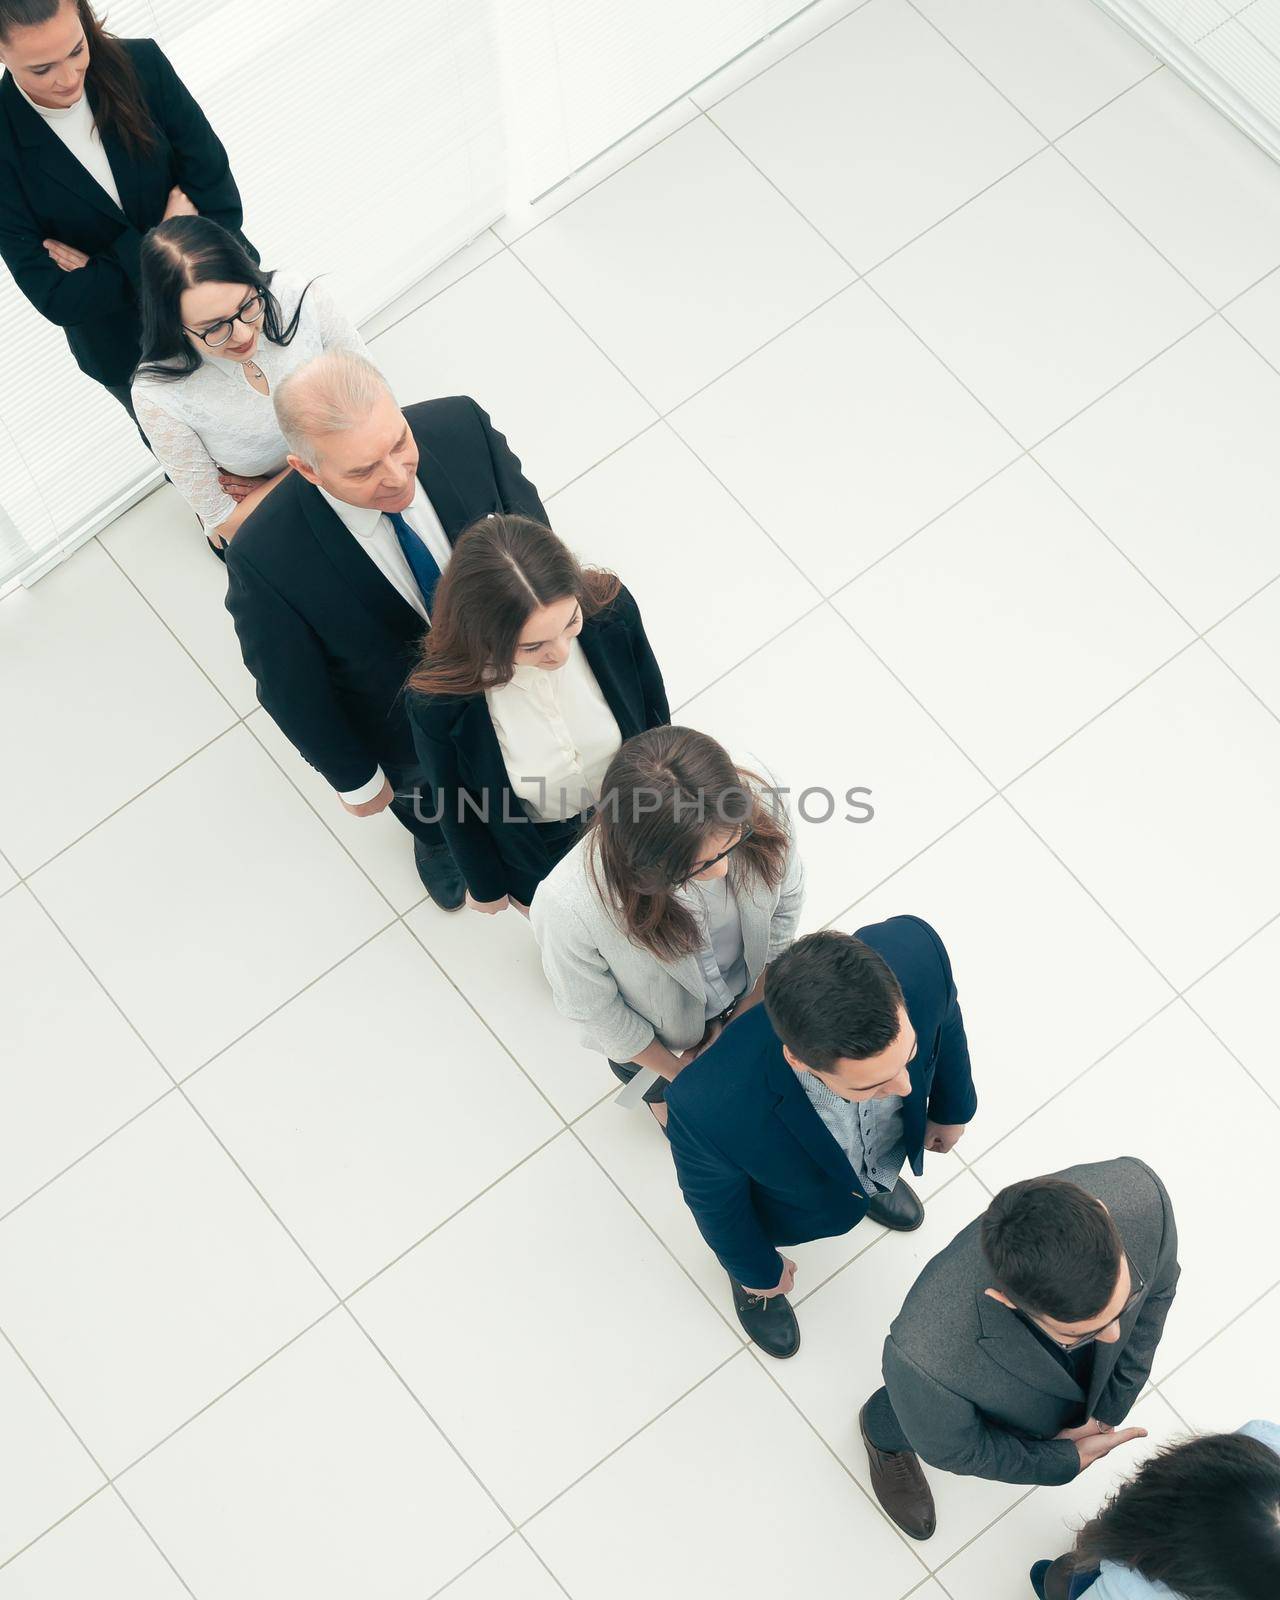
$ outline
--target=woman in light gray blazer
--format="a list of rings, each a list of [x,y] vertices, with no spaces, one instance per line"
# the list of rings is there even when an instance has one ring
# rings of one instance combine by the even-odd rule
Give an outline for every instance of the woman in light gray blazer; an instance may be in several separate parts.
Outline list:
[[[625,1082],[646,1067],[658,1076],[644,1096],[659,1123],[666,1124],[665,1085],[715,1038],[731,1016],[760,1001],[766,965],[794,939],[803,895],[803,873],[783,807],[773,802],[763,781],[737,767],[722,747],[706,735],[683,727],[657,727],[625,741],[603,776],[601,801],[584,836],[540,884],[529,915],[560,1014],[583,1024],[583,1043],[607,1056],[614,1074]]]

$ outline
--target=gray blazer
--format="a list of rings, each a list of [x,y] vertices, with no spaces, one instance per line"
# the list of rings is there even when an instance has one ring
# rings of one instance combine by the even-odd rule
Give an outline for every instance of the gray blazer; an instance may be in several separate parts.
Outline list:
[[[1156,1173],[1135,1157],[1122,1157],[1067,1169],[1055,1175],[1077,1184],[1109,1207],[1131,1260],[1147,1284],[1143,1297],[1122,1317],[1120,1340],[1096,1345],[1092,1378],[1087,1396],[1015,1313],[985,1294],[992,1275],[981,1251],[977,1218],[924,1267],[892,1325],[883,1353],[884,1380],[902,1429],[918,1454],[931,1465],[955,1473],[1012,1483],[1061,1484],[1079,1473],[1076,1446],[1052,1436],[1085,1416],[1116,1426],[1124,1420],[1147,1379],[1179,1277],[1176,1228],[1169,1197]]]
[[[705,1030],[705,989],[697,954],[666,962],[634,944],[601,898],[589,874],[585,853],[592,843],[590,835],[571,850],[539,885],[530,908],[530,920],[557,1008],[564,1017],[583,1024],[581,1039],[585,1047],[626,1064],[657,1037],[674,1054],[698,1044]],[[750,989],[767,965],[793,941],[803,898],[803,871],[793,839],[783,879],[775,890],[742,874],[731,856],[729,882],[739,906]]]

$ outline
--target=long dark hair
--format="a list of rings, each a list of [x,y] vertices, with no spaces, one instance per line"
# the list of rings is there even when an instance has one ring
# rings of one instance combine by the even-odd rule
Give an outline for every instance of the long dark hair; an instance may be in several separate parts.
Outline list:
[[[205,282],[242,283],[262,294],[264,301],[263,327],[266,337],[276,344],[288,345],[296,332],[308,284],[286,326],[281,306],[271,289],[274,272],[263,271],[234,236],[210,219],[194,215],[171,218],[150,229],[143,238],[140,254],[142,330],[141,357],[135,376],[169,381],[181,379],[201,368],[201,358],[186,336],[181,317],[180,301],[183,290]]]
[[[660,959],[672,960],[699,949],[703,937],[697,917],[674,893],[704,856],[706,834],[742,826],[752,831],[729,858],[731,880],[738,883],[753,877],[775,889],[784,875],[790,837],[784,816],[768,804],[764,779],[736,766],[724,748],[705,733],[679,726],[661,726],[627,739],[611,762],[602,781],[602,797],[584,837],[588,866],[597,890],[633,943]]]
[[[1133,1480],[1123,1485],[1077,1538],[1074,1557],[1077,1568],[1090,1568],[1107,1559],[1136,1570],[1148,1580],[1162,1582],[1185,1600],[1274,1600],[1280,1593],[1280,1456],[1259,1440],[1240,1434],[1215,1434],[1168,1447],[1146,1462]]]
[[[100,134],[113,133],[133,157],[147,157],[155,151],[156,131],[130,56],[118,39],[104,30],[87,0],[73,0],[88,43],[90,60],[85,79],[85,90]],[[0,41],[7,42],[15,30],[42,25],[52,20],[69,0],[0,0]]]
[[[577,600],[585,620],[613,602],[621,587],[616,575],[598,569],[581,567],[565,544],[545,525],[519,515],[495,515],[478,520],[461,534],[434,593],[431,628],[425,634],[420,662],[407,682],[410,691],[439,696],[469,696],[511,681],[520,633],[535,610],[571,597]]]

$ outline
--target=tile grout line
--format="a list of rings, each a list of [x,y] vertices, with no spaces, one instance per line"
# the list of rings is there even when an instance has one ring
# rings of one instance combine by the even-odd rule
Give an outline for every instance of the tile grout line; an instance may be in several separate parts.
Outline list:
[[[99,1487],[16,1551],[0,1560],[0,1572],[92,1500],[104,1492],[111,1493],[124,1504],[126,1509],[185,1590],[195,1600],[194,1592],[153,1534],[123,1498],[110,1475],[43,1382],[22,1354],[6,1329],[0,1326],[0,1338],[37,1388],[103,1480]]]
[[[778,35],[817,7],[821,0],[810,0],[810,4],[804,7],[701,81],[686,93],[703,112],[725,102],[767,73],[841,24],[867,4],[869,0],[852,0],[839,14],[813,34],[799,41],[791,48],[713,101],[709,107],[703,107],[694,97],[699,90],[712,83],[737,62],[745,59],[755,48]]]
[[[110,546],[103,542],[102,535],[109,532],[114,523],[96,533],[90,543],[95,543],[123,580],[133,591],[230,712],[237,721],[244,720],[226,693],[215,680],[151,599],[141,588],[127,569],[117,558]],[[142,506],[164,487],[163,481],[136,503]]]
[[[404,921],[405,917],[408,914],[406,913],[405,913],[398,914],[397,919],[397,920]],[[472,1010],[476,1009],[473,1007],[475,1006],[471,1006],[471,1003],[468,999],[467,1001],[465,996],[463,996],[464,1001],[468,1004],[469,1007],[470,1005]],[[831,26],[835,26],[837,21],[838,22],[845,19],[841,18],[837,18],[836,21],[829,25]],[[574,1119],[576,1123],[576,1121],[581,1120],[581,1117],[586,1115],[587,1113],[586,1114],[585,1112],[580,1114],[579,1118]],[[806,43],[810,41],[804,41],[801,45],[797,45],[796,49],[803,48],[803,43]],[[503,243],[503,248],[508,248],[510,247],[506,245],[505,242],[501,242]],[[162,1098],[166,1097],[169,1092],[169,1091],[168,1092],[166,1089],[165,1094],[166,1095],[159,1097]],[[558,1131],[556,1134],[552,1136],[554,1138],[559,1136],[559,1135]],[[421,945],[421,940],[416,940],[420,947]],[[313,805],[311,809],[313,810],[314,813],[316,810],[316,809]],[[607,181],[607,178],[603,179],[602,178],[601,182]],[[1092,1068],[1087,1068],[1084,1070],[1088,1071],[1093,1069]],[[765,71],[767,71],[770,69],[768,68],[766,68],[761,70]],[[427,953],[430,957],[431,954],[429,950],[428,949]],[[494,1181],[497,1182],[501,1181],[501,1178],[500,1178],[496,1180]],[[667,420],[664,418],[660,418],[656,420]],[[477,266],[482,265],[485,263],[478,263]],[[242,721],[245,719],[242,717],[238,719]],[[989,802],[988,801],[984,801],[983,803],[984,805]],[[455,1581],[455,1579],[451,1579],[450,1582],[451,1583]],[[699,689],[698,693],[702,693],[704,691],[700,690]],[[1254,937],[1256,935],[1250,935],[1250,938]],[[220,694],[221,694],[221,691],[220,690],[216,691]],[[670,1253],[669,1248],[664,1246],[664,1248],[668,1248],[668,1252]],[[988,798],[988,799],[993,798],[995,797],[993,796],[989,797]],[[139,1112],[141,1113],[137,1113],[136,1115],[140,1115],[143,1113]],[[538,1148],[545,1148],[545,1146],[541,1146]],[[478,270],[475,268],[471,269],[469,270]],[[182,646],[182,647],[184,650],[185,652],[185,646]],[[941,730],[945,733],[946,731],[945,729]],[[1030,830],[1034,833],[1035,830],[1034,829]],[[175,1084],[175,1087],[180,1087],[180,1086]],[[148,602],[145,602],[149,605],[150,604],[149,600]],[[181,641],[179,639],[179,643],[181,646]],[[612,1182],[612,1180],[611,1175],[606,1174],[609,1176],[610,1176]],[[638,159],[638,155],[637,157],[633,158],[634,159]],[[517,1166],[521,1164],[522,1163],[517,1163]],[[735,1352],[735,1354],[740,1353],[742,1352]],[[689,124],[684,124],[684,126],[687,126]],[[646,153],[642,151],[640,154]],[[651,424],[647,426],[653,426],[653,424]],[[620,446],[616,448],[622,448],[622,446]],[[924,847],[926,848],[926,849],[930,847],[928,846]],[[434,957],[430,958],[434,961]],[[491,256],[490,258],[486,258],[489,259],[493,259]],[[441,293],[445,292],[442,289]],[[143,596],[144,600],[147,597]],[[731,667],[730,671],[734,670]],[[218,686],[214,685],[215,689]],[[378,886],[374,885],[375,889]],[[386,931],[384,928],[383,930],[379,930],[382,931]],[[344,956],[343,960],[347,959]],[[198,1068],[197,1071],[198,1071],[202,1069]],[[850,14],[852,13],[846,13],[846,15]],[[775,64],[777,63],[771,63],[771,65]],[[470,274],[464,274],[464,276],[468,275]],[[1025,452],[1023,453],[1029,453],[1029,451]],[[585,470],[592,470],[589,468]],[[232,707],[233,712],[234,711],[234,707]],[[24,881],[21,879],[19,879],[19,881]],[[61,933],[61,929],[59,929],[60,934]],[[411,933],[412,935],[412,930],[409,930]],[[967,1169],[967,1162],[965,1165]],[[727,1359],[734,1359],[731,1357]],[[389,329],[387,330],[382,330],[385,331],[389,331]],[[647,427],[646,430],[641,430],[643,431],[647,431]],[[109,556],[110,554],[110,552],[106,552],[108,553]],[[195,663],[197,664],[198,667],[199,665],[199,663]],[[939,725],[940,728],[941,726],[941,724],[937,724]],[[1046,1104],[1050,1103],[1051,1102],[1046,1102]],[[574,202],[568,202],[571,204]],[[396,325],[394,324],[390,325],[392,326]],[[712,380],[713,382],[718,380]],[[195,752],[192,754],[196,753],[200,753],[198,752]],[[310,985],[309,985],[305,987],[310,987]],[[1189,1008],[1193,1010],[1195,1009],[1193,1008]],[[216,1059],[216,1057],[214,1058],[210,1058],[212,1059]],[[203,1063],[207,1065],[209,1063]],[[144,1110],[146,1109],[150,1109],[148,1108],[144,1108]],[[562,1115],[562,1121],[564,1120]],[[570,1124],[570,1127],[572,1127],[572,1124]],[[106,1136],[108,1137],[112,1136],[110,1135]],[[581,1140],[579,1140],[579,1143],[581,1143]],[[528,1157],[527,1157],[523,1159],[528,1159]],[[305,1257],[305,1252],[303,1252],[303,1253]],[[165,624],[166,627],[169,625]],[[200,670],[203,671],[202,667]],[[1028,827],[1031,825],[1027,824]],[[533,1152],[530,1154],[535,1153],[537,1152]],[[950,1181],[955,1181],[953,1180],[947,1180]],[[840,291],[838,292],[844,292],[842,291],[844,290]],[[127,576],[129,575],[125,574],[127,578]],[[305,799],[306,797],[304,796],[303,798]],[[947,830],[948,832],[952,830]],[[896,870],[901,870],[900,868]],[[872,891],[867,891],[868,893]],[[1224,957],[1223,959],[1228,959]],[[230,1048],[228,1047],[230,1046],[226,1047],[224,1048]],[[510,1170],[515,1170],[514,1168]],[[975,1177],[977,1176],[975,1172]],[[534,1553],[536,1556],[536,1551]],[[705,112],[702,113],[705,115]],[[676,131],[680,131],[678,130],[673,130]],[[611,176],[612,176],[612,174],[608,175]],[[743,358],[746,359],[750,359],[748,358]],[[718,680],[713,680],[716,681],[720,681]],[[225,696],[222,697],[225,699]],[[65,938],[65,935],[62,936]],[[312,980],[315,981],[319,981],[317,980]],[[1040,1109],[1044,1109],[1042,1108],[1037,1108]],[[129,1119],[132,1120],[136,1120],[134,1119]],[[93,1147],[96,1148],[97,1148],[97,1146]],[[506,1174],[502,1175],[505,1176],[506,1176]],[[554,1577],[554,1574],[551,1575]],[[921,1580],[924,1581],[928,1581],[926,1580]],[[435,298],[434,296],[431,298]],[[677,436],[678,437],[679,437],[678,433]],[[144,792],[146,791],[142,791],[140,792]],[[978,808],[976,809],[980,809],[982,808]],[[370,881],[371,882],[372,882],[371,878]],[[858,902],[854,902],[855,904]],[[447,975],[446,973],[446,977],[447,979]],[[286,1004],[289,1002],[285,1002]],[[90,1152],[86,1152],[86,1154],[88,1153]],[[873,1241],[873,1243],[875,1242],[877,1241]],[[497,237],[496,234],[495,237]],[[575,321],[577,320],[575,319],[574,319]],[[638,437],[638,436],[639,435],[635,436]],[[113,560],[115,559],[113,558],[112,558]],[[817,607],[813,608],[816,609],[816,608]],[[164,620],[162,619],[161,619],[162,621]],[[904,686],[903,686],[904,688],[906,687]],[[934,719],[935,721],[937,720],[935,719]],[[950,735],[947,736],[950,737]],[[959,746],[956,747],[959,748]],[[1024,821],[1026,820],[1024,819],[1023,819]],[[366,876],[368,876],[367,873]],[[421,904],[421,902],[418,903]],[[387,925],[390,926],[390,924]],[[376,936],[377,935],[373,936],[376,937]],[[168,1070],[166,1069],[165,1069],[166,1071]],[[607,1098],[607,1097],[608,1096],[604,1097]],[[599,1102],[596,1103],[599,1104]],[[991,1147],[994,1148],[994,1147],[995,1146]],[[603,1167],[602,1170],[604,1170]],[[301,1248],[300,1245],[299,1248]],[[870,1247],[871,1246],[867,1247],[870,1248]],[[1240,1314],[1243,1315],[1243,1313]],[[1217,1335],[1213,1336],[1216,1337],[1216,1336]],[[748,80],[751,81],[753,80]],[[589,192],[591,191],[586,191]],[[546,219],[549,220],[551,219]],[[1202,323],[1201,326],[1203,325]],[[1120,380],[1123,381],[1125,380]],[[631,441],[626,441],[629,442]],[[888,880],[883,880],[886,881]],[[859,897],[862,898],[864,897]],[[68,943],[70,942],[69,940]],[[1247,942],[1249,941],[1244,941]],[[354,953],[356,952],[351,952]],[[342,963],[337,963],[340,964]],[[96,978],[96,973],[95,976]],[[302,992],[304,991],[299,991]],[[159,1102],[154,1102],[157,1103]],[[101,1491],[96,1491],[99,1492]],[[630,164],[629,162],[628,164]],[[558,214],[557,212],[556,214]],[[1127,218],[1126,220],[1128,220]],[[531,229],[530,231],[532,231]],[[816,307],[815,309],[817,309]],[[914,331],[913,329],[912,331]],[[682,401],[681,403],[683,403]],[[131,579],[130,581],[132,581]],[[154,609],[153,607],[152,609]],[[792,625],[794,625],[793,623]],[[170,631],[172,631],[171,629]],[[746,659],[745,657],[744,659]],[[1159,670],[1158,668],[1157,670]],[[211,679],[210,681],[212,681]],[[227,731],[229,731],[228,729]],[[964,753],[963,751],[962,753]],[[308,803],[310,803],[309,801]],[[972,814],[971,812],[970,814]],[[105,818],[104,820],[106,820]],[[321,820],[323,820],[322,818]],[[921,853],[923,853],[922,851]],[[892,876],[891,874],[890,876]],[[1170,1003],[1172,1003],[1171,1001]],[[272,1014],[274,1014],[273,1012]],[[264,1018],[263,1020],[265,1020]],[[251,1029],[250,1031],[252,1031]],[[561,1131],[563,1131],[562,1129]],[[599,1164],[598,1162],[597,1164]],[[52,1181],[51,1179],[50,1181]],[[980,1179],[979,1181],[981,1181]],[[268,1209],[270,1209],[269,1207]],[[412,1248],[411,1246],[410,1248]],[[704,1379],[703,1381],[705,1381]],[[656,1420],[655,1418],[654,1420]],[[592,1470],[594,1470],[593,1468]],[[536,279],[535,280],[536,282]],[[926,347],[927,349],[927,346]],[[936,360],[936,357],[935,358]],[[117,564],[118,566],[118,563]],[[1215,653],[1216,655],[1216,652]],[[206,675],[207,677],[207,674]],[[114,816],[114,813],[113,814]],[[1037,836],[1038,838],[1038,835]],[[42,908],[43,910],[43,907]],[[47,915],[47,912],[46,913]],[[56,924],[55,925],[56,927]],[[1118,924],[1117,925],[1118,927]],[[438,966],[438,963],[437,964]],[[185,1096],[184,1097],[185,1099]],[[585,1146],[584,1147],[585,1149]],[[229,1152],[228,1153],[229,1155]],[[593,1158],[594,1160],[594,1157]],[[616,1184],[615,1185],[616,1187]],[[24,1364],[25,1366],[25,1363]],[[785,1391],[784,1392],[785,1394]],[[646,1425],[647,1427],[647,1424]],[[74,1433],[74,1430],[73,1431]],[[496,1546],[495,1547],[496,1549]],[[558,1580],[557,1581],[558,1583]]]
[[[1279,1278],[1238,1311],[1222,1326],[1204,1340],[1159,1378],[1159,1386],[1167,1383],[1202,1354],[1220,1337],[1228,1331],[1272,1294],[1280,1290]]]
[[[1058,155],[1107,205],[1138,237],[1142,239],[1193,292],[1216,312],[1217,308],[1210,299],[1137,225],[1077,164],[1060,146],[1060,141],[1108,108],[1099,107],[1066,132],[1048,141],[1049,145]],[[911,0],[905,0],[917,16],[927,23],[961,60],[965,62],[1004,102],[1030,125],[1030,120],[983,70]],[[1150,72],[1107,102],[1108,107],[1132,93],[1156,74]]]

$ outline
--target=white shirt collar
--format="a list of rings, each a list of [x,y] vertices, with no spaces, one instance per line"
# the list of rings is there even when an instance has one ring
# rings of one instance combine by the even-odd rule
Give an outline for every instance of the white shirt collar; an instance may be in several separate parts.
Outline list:
[[[87,97],[83,92],[79,99],[69,106],[55,107],[46,107],[35,102],[17,82],[15,77],[14,86],[35,112],[43,118],[49,121],[67,120],[78,115],[83,115],[87,107]]]
[[[352,535],[358,538],[367,540],[375,534],[383,514],[376,508],[354,506],[334,496],[321,486],[317,486],[322,496]]]

